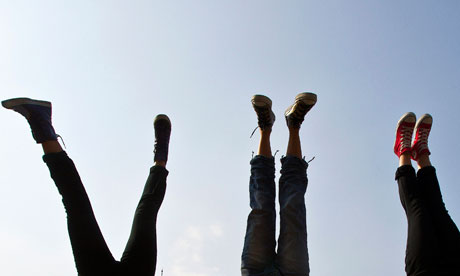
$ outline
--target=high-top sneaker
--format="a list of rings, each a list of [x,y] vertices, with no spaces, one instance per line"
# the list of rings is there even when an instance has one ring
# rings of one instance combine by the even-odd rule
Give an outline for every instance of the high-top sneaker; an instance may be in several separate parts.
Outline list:
[[[412,145],[412,159],[417,160],[422,154],[426,154],[430,155],[431,154],[428,148],[428,137],[431,130],[433,120],[431,114],[424,114],[417,122],[415,125],[415,132],[416,132],[414,141]]]
[[[316,103],[317,101],[317,95],[313,93],[305,92],[306,93],[301,93],[296,96],[294,104],[288,107],[288,108],[285,112],[285,116],[288,127],[299,128],[304,120],[305,116]]]
[[[396,130],[396,137],[394,146],[394,150],[395,154],[399,157],[404,153],[411,152],[411,142],[414,128],[416,119],[415,113],[409,112],[403,115],[398,122]]]
[[[251,100],[253,107],[256,112],[258,119],[258,126],[261,130],[270,129],[273,125],[275,121],[275,116],[271,108],[272,106],[272,101],[267,97],[263,95],[254,95]]]
[[[2,101],[3,107],[14,110],[24,116],[27,120],[31,128],[32,133],[33,137],[37,143],[42,143],[48,141],[57,141],[57,136],[51,122],[52,109],[51,102],[45,101],[35,100],[27,98],[14,98],[8,100]]]
[[[160,114],[155,117],[154,122],[155,139],[154,150],[154,161],[167,161],[168,157],[169,144],[171,129],[171,124],[170,120],[167,115]]]

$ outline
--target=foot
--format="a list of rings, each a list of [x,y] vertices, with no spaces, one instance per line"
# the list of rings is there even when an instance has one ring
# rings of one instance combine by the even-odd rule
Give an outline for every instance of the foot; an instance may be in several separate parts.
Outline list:
[[[416,119],[415,113],[409,112],[403,115],[398,122],[396,130],[396,138],[394,146],[394,150],[395,154],[399,157],[406,152],[411,153],[411,142],[414,128]]]
[[[289,107],[285,112],[285,116],[288,127],[293,128],[300,128],[305,116],[316,103],[317,101],[317,95],[313,93],[304,92],[306,93],[301,93],[296,96],[294,104]]]
[[[169,144],[171,129],[171,124],[170,120],[167,115],[160,114],[155,117],[154,122],[155,139],[154,152],[154,162],[161,161],[166,162],[168,158],[168,154]]]
[[[429,155],[431,154],[428,148],[428,138],[432,125],[433,120],[431,114],[424,114],[417,122],[415,125],[415,132],[416,132],[414,141],[412,145],[412,160],[418,160],[421,155],[425,154]]]
[[[253,107],[256,112],[258,119],[258,124],[259,128],[263,131],[264,130],[271,129],[275,121],[275,116],[271,108],[272,106],[272,102],[268,97],[261,95],[254,95],[251,100]]]
[[[2,102],[3,107],[14,110],[24,116],[27,120],[31,128],[32,133],[33,137],[37,143],[42,143],[48,141],[57,141],[57,136],[52,125],[51,119],[52,109],[51,103],[46,101],[35,100],[27,98],[15,98],[3,101]]]

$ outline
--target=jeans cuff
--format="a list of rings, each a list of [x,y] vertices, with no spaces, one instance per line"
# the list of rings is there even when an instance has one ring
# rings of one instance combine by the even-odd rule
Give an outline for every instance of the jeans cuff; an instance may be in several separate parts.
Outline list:
[[[164,166],[156,165],[155,165],[150,168],[150,173],[162,173],[166,174],[166,177],[169,173],[169,172]]]
[[[42,158],[45,163],[55,162],[56,161],[69,159],[69,158],[66,152],[64,151],[61,152],[53,153],[44,154]]]
[[[415,177],[415,169],[410,165],[404,165],[397,168],[395,175],[395,180],[398,180],[400,177],[407,176],[411,175]]]
[[[295,156],[288,155],[282,157],[281,160],[282,167],[292,167],[306,170],[308,167],[308,163],[303,159],[299,158]]]
[[[250,162],[251,165],[255,165],[259,164],[269,166],[274,167],[275,163],[274,161],[274,157],[268,157],[261,155],[257,155],[253,157]]]
[[[432,175],[436,173],[436,169],[432,166],[428,166],[423,168],[422,168],[418,170],[417,175],[417,177],[423,177],[428,175]]]

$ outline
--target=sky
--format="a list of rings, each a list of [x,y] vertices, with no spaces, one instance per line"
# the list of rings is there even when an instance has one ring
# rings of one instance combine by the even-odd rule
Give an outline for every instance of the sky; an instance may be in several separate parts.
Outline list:
[[[160,113],[168,114],[172,122],[166,198],[158,216],[158,249],[157,276],[163,268],[164,276],[239,276],[241,253],[249,208],[248,184],[252,152],[257,150],[259,135],[249,138],[258,121],[250,103],[251,95],[263,94],[271,98],[277,119],[272,131],[272,149],[278,150],[276,167],[278,180],[280,167],[279,158],[285,153],[288,135],[283,113],[299,92],[309,91],[318,94],[318,103],[307,116],[300,132],[303,152],[307,161],[315,156],[308,169],[309,184],[306,196],[308,238],[311,274],[320,276],[403,275],[407,222],[399,200],[394,174],[398,164],[393,148],[396,122],[404,112],[431,113],[434,121],[429,143],[446,205],[452,218],[460,224],[460,187],[456,173],[459,168],[456,157],[460,155],[458,110],[460,86],[460,2],[456,0],[428,1],[325,0],[321,1],[204,1],[116,1],[0,0],[0,95],[2,100],[15,97],[27,97],[51,101],[53,105],[53,125],[65,142],[67,152],[76,164],[105,238],[115,258],[120,258],[129,235],[133,214],[153,160],[153,117]],[[42,160],[42,149],[33,141],[26,121],[19,114],[3,109],[0,113],[1,132],[0,139],[0,270],[2,275],[76,275],[61,199]]]

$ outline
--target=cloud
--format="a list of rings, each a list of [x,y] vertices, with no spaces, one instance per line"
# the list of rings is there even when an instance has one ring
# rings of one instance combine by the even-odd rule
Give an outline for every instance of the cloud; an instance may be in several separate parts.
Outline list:
[[[187,226],[181,236],[176,239],[171,248],[169,255],[172,261],[172,266],[164,269],[164,276],[211,276],[220,275],[220,268],[215,266],[215,263],[211,261],[210,254],[214,254],[219,251],[218,245],[217,241],[224,236],[223,226],[217,222],[213,224],[201,226],[191,225]]]
[[[222,225],[218,224],[214,224],[209,226],[209,229],[212,235],[213,236],[219,238],[223,236],[223,230]]]

